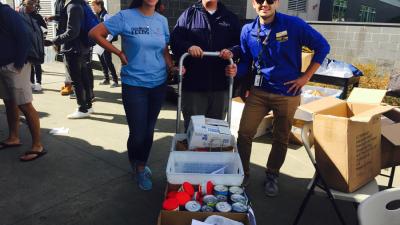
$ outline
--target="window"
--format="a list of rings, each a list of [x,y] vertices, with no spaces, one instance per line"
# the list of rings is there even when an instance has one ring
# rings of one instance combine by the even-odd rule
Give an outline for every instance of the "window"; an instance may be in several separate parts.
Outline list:
[[[375,22],[376,12],[375,8],[370,7],[368,6],[362,5],[360,11],[360,22]]]
[[[332,17],[332,21],[345,21],[345,15],[347,8],[347,0],[334,0],[333,6]]]
[[[289,0],[288,3],[288,10],[290,10],[298,12],[306,12],[307,6],[307,0]]]

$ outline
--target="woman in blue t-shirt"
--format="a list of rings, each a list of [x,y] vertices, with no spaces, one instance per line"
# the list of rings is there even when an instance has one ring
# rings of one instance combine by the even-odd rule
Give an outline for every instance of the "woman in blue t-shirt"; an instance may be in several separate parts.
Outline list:
[[[122,63],[121,73],[122,89],[122,97],[130,132],[127,145],[129,158],[132,168],[136,172],[136,176],[139,187],[144,190],[148,190],[152,189],[151,173],[150,169],[146,166],[153,141],[154,129],[166,92],[166,86],[167,72],[173,68],[172,60],[167,47],[169,40],[169,32],[167,19],[155,11],[160,5],[160,0],[133,0],[129,9],[120,11],[105,22],[100,24],[91,30],[89,34],[96,42],[106,50],[115,54],[119,57]],[[121,35],[123,49],[119,50],[105,39],[109,33],[114,36]]]

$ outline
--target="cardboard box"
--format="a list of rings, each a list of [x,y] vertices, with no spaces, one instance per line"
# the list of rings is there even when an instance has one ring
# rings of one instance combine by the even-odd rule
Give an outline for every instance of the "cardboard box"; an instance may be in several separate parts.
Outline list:
[[[249,217],[248,217],[247,213],[228,213],[212,212],[208,213],[204,212],[199,212],[177,211],[171,211],[161,210],[158,219],[157,225],[191,225],[192,218],[200,221],[204,221],[208,217],[212,215],[218,215],[223,216],[230,219],[241,222],[245,225],[250,225]],[[167,184],[164,195],[165,199],[169,191],[178,191],[181,185]],[[197,186],[194,187],[197,188]]]
[[[249,222],[248,215],[243,213],[222,213],[212,212],[210,213],[198,212],[176,211],[178,212],[168,211],[161,211],[158,218],[158,222],[157,225],[191,225],[192,219],[197,219],[195,220],[203,221],[208,217],[214,215],[218,215],[237,221],[241,222],[245,225],[249,225]]]
[[[297,145],[303,145],[302,139],[301,136],[302,128],[304,124],[304,120],[294,119],[291,131],[289,138],[289,143]]]
[[[314,55],[314,53],[312,53],[302,52],[302,63],[301,72],[305,72],[308,67],[310,64]]]
[[[395,109],[384,114],[387,116],[383,118],[381,123],[382,127],[381,151],[381,167],[382,169],[400,165],[400,137],[399,133],[400,133],[400,109]]]
[[[327,88],[322,87],[305,85],[302,90],[301,99],[300,105],[309,103],[329,96],[337,98],[341,95],[342,91],[343,90]],[[294,116],[294,120],[289,139],[289,143],[297,145],[302,145],[301,132],[305,121],[312,121],[312,114],[304,111],[300,109],[297,109]]]
[[[232,110],[231,125],[230,130],[231,128],[231,133],[237,137],[241,118],[245,103],[244,103],[240,97],[239,97],[232,99]],[[272,112],[264,117],[257,129],[257,131],[254,137],[255,138],[259,137],[265,134],[266,134],[267,130],[271,128],[273,123],[273,117]]]
[[[322,87],[315,86],[305,85],[302,89],[300,105],[306,104],[329,96],[339,98],[343,91],[339,89],[326,88]],[[313,120],[312,119],[312,115],[309,113],[302,111],[301,109],[297,109],[295,113],[294,118],[298,120],[309,121]]]
[[[381,106],[380,103],[384,97],[386,92],[385,90],[378,90],[355,88],[346,102],[342,100],[330,97],[324,98],[299,107],[303,110],[313,114],[313,132],[315,139],[315,151],[316,159],[322,175],[325,179],[330,187],[343,192],[353,192],[369,182],[380,173],[381,165],[381,114],[388,111],[392,110],[393,106]]]
[[[187,132],[188,138],[189,149],[204,148],[210,148],[227,147],[231,146],[232,135],[229,127],[227,122],[223,120],[219,120],[207,118],[201,115],[197,116],[192,116]]]

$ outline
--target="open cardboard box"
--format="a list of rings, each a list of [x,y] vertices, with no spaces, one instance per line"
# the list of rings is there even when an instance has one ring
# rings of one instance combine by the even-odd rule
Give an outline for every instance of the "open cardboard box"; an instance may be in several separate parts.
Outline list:
[[[305,72],[309,65],[310,65],[314,55],[314,53],[302,52],[302,63],[301,72]]]
[[[241,222],[245,225],[250,225],[249,217],[247,213],[235,213],[205,212],[200,212],[178,211],[171,211],[161,210],[158,219],[157,225],[191,225],[192,218],[200,221],[204,221],[208,217],[213,215],[217,215],[221,216],[237,221]],[[169,191],[178,191],[181,185],[167,184],[164,197],[166,197]],[[197,188],[197,186],[194,187]]]
[[[385,90],[378,90],[355,88],[346,102],[336,98],[328,97],[300,106],[302,110],[313,114],[313,130],[315,145],[315,155],[321,174],[325,179],[330,187],[343,192],[353,192],[375,178],[380,173],[381,165],[381,114],[392,110],[393,106],[383,106],[380,104],[384,97],[386,92]]]
[[[232,99],[232,109],[231,126],[230,128],[233,135],[238,136],[239,127],[241,118],[245,103],[243,101],[240,97],[237,97]],[[258,126],[257,131],[253,138],[256,138],[261,136],[267,133],[267,130],[272,127],[273,121],[273,116],[271,112],[270,114],[266,115]]]
[[[400,165],[400,109],[394,109],[384,114],[384,119],[382,119],[382,129],[381,150],[381,168],[387,168]]]

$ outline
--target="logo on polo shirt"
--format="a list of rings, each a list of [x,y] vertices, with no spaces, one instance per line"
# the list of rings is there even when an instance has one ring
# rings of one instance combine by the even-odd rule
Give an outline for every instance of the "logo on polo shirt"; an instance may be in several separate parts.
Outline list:
[[[288,40],[288,33],[286,30],[281,32],[276,33],[276,40],[279,42],[284,42]]]

